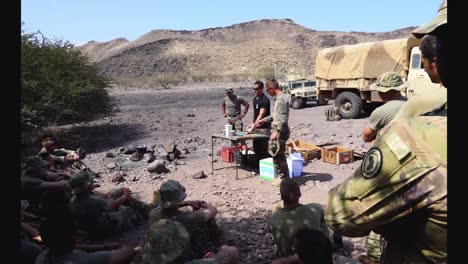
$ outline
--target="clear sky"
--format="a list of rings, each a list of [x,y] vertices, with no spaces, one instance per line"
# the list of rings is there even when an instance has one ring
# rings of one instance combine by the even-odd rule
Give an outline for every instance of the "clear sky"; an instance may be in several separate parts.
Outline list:
[[[316,30],[379,32],[388,31],[411,26],[419,26],[434,17],[442,0],[281,0],[238,0],[232,1],[220,0],[59,0],[21,0],[21,20],[26,24],[25,28],[27,32],[39,30],[48,38],[56,37],[71,41],[80,45],[92,40],[103,42],[122,37],[133,40],[153,29],[196,30],[214,27],[223,27],[238,23],[261,19],[282,18],[288,18],[303,26]]]

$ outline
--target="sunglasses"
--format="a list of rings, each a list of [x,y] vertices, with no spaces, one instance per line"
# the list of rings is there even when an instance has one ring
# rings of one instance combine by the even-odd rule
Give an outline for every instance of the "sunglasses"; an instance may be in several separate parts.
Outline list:
[[[254,88],[252,89],[256,91],[262,89],[260,88]]]

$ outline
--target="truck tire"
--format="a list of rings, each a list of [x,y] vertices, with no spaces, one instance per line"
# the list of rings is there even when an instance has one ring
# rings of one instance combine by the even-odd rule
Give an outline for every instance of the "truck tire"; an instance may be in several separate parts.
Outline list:
[[[362,111],[363,107],[363,100],[357,95],[351,92],[341,92],[336,98],[335,101],[335,106],[338,107],[338,110],[342,118],[346,119],[350,119],[358,117]]]
[[[305,106],[305,102],[302,98],[296,97],[292,97],[291,100],[290,104],[293,109],[300,109],[304,107]]]

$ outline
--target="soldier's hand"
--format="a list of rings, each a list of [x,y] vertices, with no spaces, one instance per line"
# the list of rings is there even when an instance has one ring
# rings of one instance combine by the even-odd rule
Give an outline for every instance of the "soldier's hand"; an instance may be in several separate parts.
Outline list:
[[[261,127],[259,126],[263,125],[264,121],[263,120],[259,120],[254,123],[255,125],[255,127]]]
[[[276,140],[278,136],[279,133],[276,131],[275,131],[271,134],[270,139],[271,140]]]
[[[202,201],[200,200],[195,200],[193,201],[187,201],[187,204],[192,207],[193,210],[195,211],[200,209]]]
[[[124,187],[123,190],[124,195],[123,193],[123,195],[127,197],[129,197],[131,194],[131,190],[128,188]]]

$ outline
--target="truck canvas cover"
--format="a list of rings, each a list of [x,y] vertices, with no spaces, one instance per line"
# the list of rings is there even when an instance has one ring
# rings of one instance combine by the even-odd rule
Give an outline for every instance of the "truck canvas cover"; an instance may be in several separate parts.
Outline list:
[[[379,74],[389,71],[394,71],[406,76],[408,69],[410,52],[412,47],[418,46],[422,41],[411,37],[409,38],[379,41],[362,43],[354,45],[345,45],[319,50],[316,60],[315,77],[329,80],[334,79],[348,79],[367,78],[371,79],[376,78]]]

